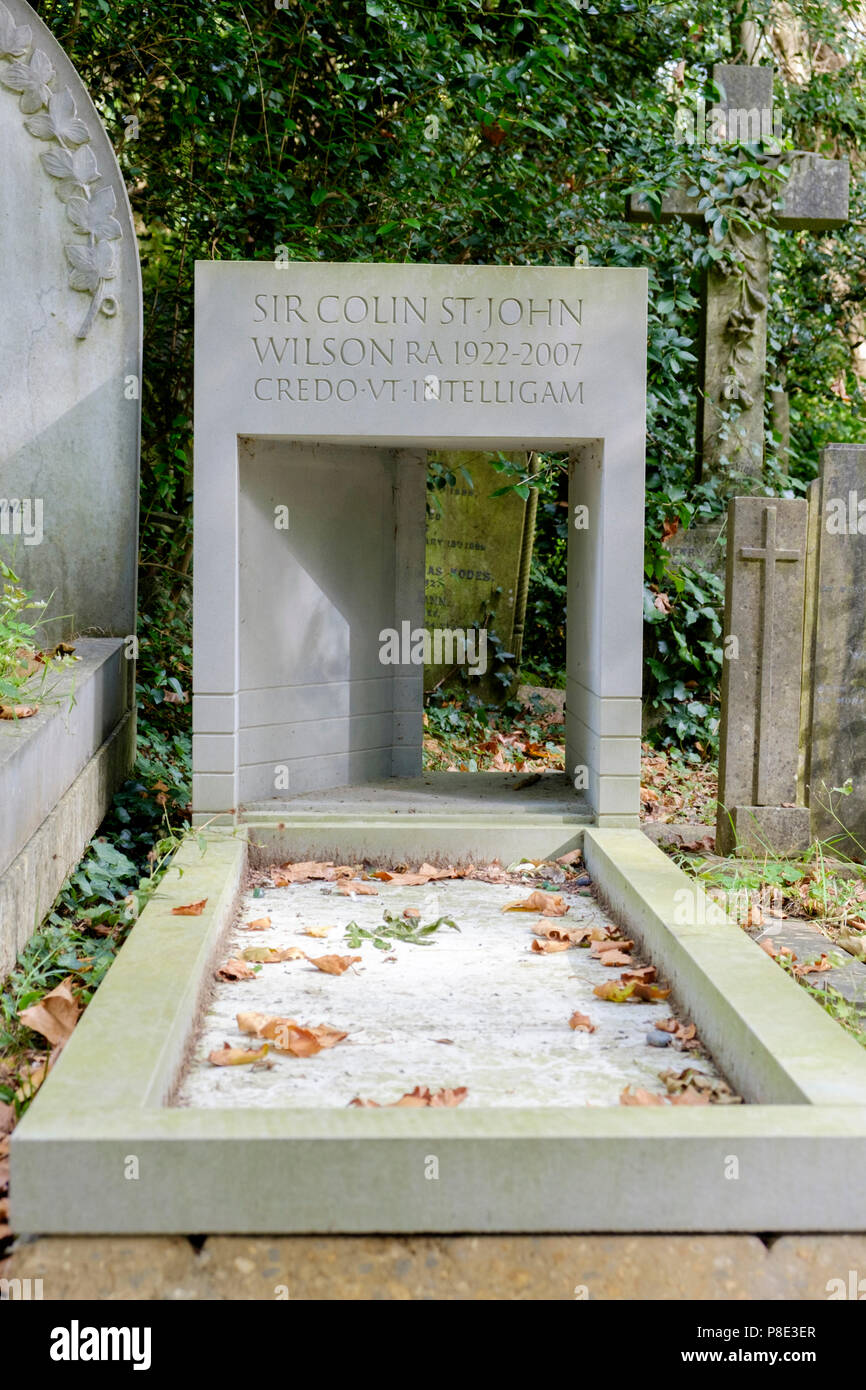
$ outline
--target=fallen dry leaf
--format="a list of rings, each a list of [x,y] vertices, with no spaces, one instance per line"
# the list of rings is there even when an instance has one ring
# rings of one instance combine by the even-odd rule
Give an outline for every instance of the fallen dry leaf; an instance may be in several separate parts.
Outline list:
[[[671,992],[669,988],[663,988],[656,984],[638,980],[625,982],[634,984],[634,997],[643,1001],[652,1003],[659,1002],[667,998]]]
[[[232,957],[216,970],[216,978],[229,982],[235,982],[240,980],[257,978],[255,970],[243,960]]]
[[[565,941],[577,946],[589,937],[591,928],[585,927],[575,927],[571,928],[547,922],[542,918],[532,926],[532,930],[536,935],[554,941]]]
[[[432,1092],[427,1088],[416,1086],[413,1091],[405,1094],[397,1101],[389,1103],[384,1107],[377,1101],[357,1097],[349,1102],[349,1106],[361,1108],[415,1108],[430,1107],[437,1108],[446,1107],[451,1108],[460,1105],[469,1093],[467,1088],[442,1089],[437,1092]]]
[[[695,1024],[685,1024],[672,1017],[654,1023],[657,1029],[672,1034],[675,1040],[686,1046],[690,1044],[697,1044],[697,1030]]]
[[[5,1136],[12,1132],[15,1124],[15,1110],[13,1105],[4,1102],[0,1102],[0,1136]]]
[[[626,1086],[620,1095],[619,1100],[620,1105],[635,1106],[662,1106],[666,1103],[664,1097],[643,1088],[632,1090],[631,1086]]]
[[[266,916],[255,920],[244,925],[241,929],[249,931],[260,931],[268,929],[271,925],[271,918]]]
[[[62,1046],[72,1034],[81,1012],[80,1006],[74,997],[70,985],[70,979],[67,979],[43,997],[41,1001],[20,1012],[18,1016],[20,1023],[45,1037],[53,1048]]]
[[[833,969],[833,964],[829,959],[825,952],[821,954],[820,958],[809,963],[805,962],[793,965],[793,972],[798,977],[802,977],[814,973],[821,973]]]
[[[378,889],[373,884],[351,879],[349,880],[342,880],[338,883],[337,888],[338,893],[345,896],[350,896],[354,894],[361,895],[378,895]]]
[[[538,912],[545,916],[562,916],[566,914],[568,906],[562,895],[553,893],[543,890],[533,890],[526,899],[507,904],[501,911],[529,911]]]
[[[631,964],[631,959],[627,952],[616,948],[610,950],[598,953],[598,959],[603,966],[613,967]]]
[[[320,925],[307,928],[304,934],[310,937],[317,938],[322,938],[327,937],[328,933],[333,929],[331,925]]]
[[[242,955],[242,960],[262,964],[279,963],[284,961],[305,958],[305,952],[299,947],[276,948],[270,947],[250,947],[243,950]]]
[[[187,916],[198,916],[202,914],[208,900],[207,898],[198,902],[176,907],[171,909],[172,915]]]
[[[674,1104],[704,1104],[702,1097],[706,1097],[706,1103],[727,1104],[742,1103],[742,1098],[736,1095],[724,1081],[715,1079],[694,1068],[688,1067],[678,1073],[672,1070],[660,1072],[659,1076],[671,1096]]]
[[[278,1050],[288,1052],[296,1056],[312,1056],[323,1050],[331,1048],[346,1037],[347,1033],[323,1023],[312,1028],[299,1024],[296,1020],[257,1012],[244,1012],[236,1016],[238,1026],[241,1032],[249,1033],[272,1040]]]
[[[428,863],[423,863],[417,871],[405,871],[401,872],[382,869],[372,871],[370,877],[399,886],[423,886],[433,880],[456,876],[451,869],[439,869]]]
[[[594,987],[593,993],[600,998],[610,1002],[620,1003],[629,1000],[634,992],[637,982],[633,981],[625,983],[621,981],[609,981]]]
[[[706,1105],[710,1104],[710,1095],[708,1091],[701,1092],[692,1086],[688,1086],[681,1092],[671,1097],[671,1105]]]
[[[633,940],[614,940],[608,937],[600,939],[592,939],[590,946],[590,951],[592,955],[599,958],[603,955],[613,950],[618,950],[626,952],[630,952],[634,946]]]
[[[572,943],[567,940],[563,941],[545,939],[541,940],[536,937],[532,941],[530,950],[534,953],[550,954],[565,951],[571,949]]]
[[[572,1030],[583,1031],[591,1033],[595,1031],[596,1027],[587,1016],[576,1010],[569,1020],[569,1026]]]
[[[218,1049],[208,1054],[208,1061],[215,1066],[231,1066],[257,1062],[267,1056],[269,1050],[267,1042],[258,1049],[244,1048],[231,1046],[227,1041],[222,1049]]]
[[[39,705],[12,705],[0,704],[0,719],[5,720],[10,720],[25,719],[34,716],[38,711]]]
[[[358,955],[343,956],[335,954],[329,954],[317,958],[307,955],[308,962],[324,973],[331,975],[342,975],[352,964],[361,961],[362,957]]]
[[[652,982],[656,979],[657,973],[656,968],[650,965],[640,967],[634,967],[628,971],[623,971],[620,978],[624,981],[634,980],[646,983]]]
[[[866,961],[866,935],[856,935],[844,927],[839,933],[836,939],[839,946],[854,957],[862,961]]]
[[[343,877],[352,877],[353,869],[348,866],[335,866],[332,861],[303,861],[272,867],[270,871],[272,881],[275,887],[284,887],[296,883],[303,883],[313,880],[322,880],[331,881]]]

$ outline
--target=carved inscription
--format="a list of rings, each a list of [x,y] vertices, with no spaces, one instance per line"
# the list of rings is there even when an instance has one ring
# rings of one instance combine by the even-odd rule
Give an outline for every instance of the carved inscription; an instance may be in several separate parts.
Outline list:
[[[263,293],[253,296],[250,349],[257,372],[250,389],[256,400],[271,402],[307,402],[337,405],[365,399],[383,403],[440,401],[455,407],[516,404],[539,406],[583,404],[581,298],[493,296]]]

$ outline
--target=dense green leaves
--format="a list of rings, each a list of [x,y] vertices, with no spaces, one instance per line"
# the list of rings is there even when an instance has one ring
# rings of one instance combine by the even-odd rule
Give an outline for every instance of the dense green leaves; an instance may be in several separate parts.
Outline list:
[[[670,576],[661,535],[674,516],[684,525],[719,508],[710,490],[692,487],[697,305],[702,267],[729,254],[726,232],[742,213],[735,196],[743,178],[774,178],[752,148],[744,165],[674,139],[676,106],[693,108],[714,59],[731,59],[739,43],[736,8],[719,0],[600,0],[587,6],[576,0],[475,0],[438,6],[418,0],[212,0],[204,7],[164,0],[45,0],[39,7],[93,92],[121,160],[141,239],[146,307],[142,583],[148,631],[186,622],[191,553],[192,267],[197,257],[635,265],[650,266],[647,581],[671,597],[681,640],[669,641],[667,676],[651,674],[647,693],[675,738],[702,718],[673,692],[695,679],[707,703],[718,674],[703,607]],[[768,481],[776,490],[803,487],[823,442],[862,436],[861,402],[850,349],[859,340],[866,268],[862,177],[855,165],[851,226],[841,235],[786,234],[775,239],[768,378],[792,391],[790,463],[772,464]],[[818,68],[808,83],[776,87],[790,143],[837,154],[856,149],[866,135],[862,52],[852,23],[855,0],[794,0],[791,17],[805,24],[803,49]],[[628,189],[638,190],[657,207],[664,188],[686,178],[705,195],[706,228],[628,225],[622,216]],[[745,9],[761,29],[776,13],[769,0],[753,0]],[[143,663],[172,671],[170,663],[142,648]],[[536,572],[536,617],[547,621]],[[779,443],[767,419],[771,462]]]

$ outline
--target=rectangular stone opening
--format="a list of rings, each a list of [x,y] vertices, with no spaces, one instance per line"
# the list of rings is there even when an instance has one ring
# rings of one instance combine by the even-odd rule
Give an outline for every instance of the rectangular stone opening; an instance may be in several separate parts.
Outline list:
[[[486,630],[429,628],[425,623],[425,524],[427,449],[245,437],[238,439],[239,516],[238,797],[244,812],[259,815],[286,805],[324,805],[335,788],[360,808],[368,793],[375,803],[390,795],[403,804],[491,808],[502,805],[540,807],[592,820],[589,775],[600,771],[600,747],[589,722],[581,656],[591,638],[586,617],[592,610],[591,580],[569,554],[568,659],[573,691],[566,715],[568,766],[530,777],[500,772],[455,773],[424,770],[422,746],[425,657],[483,675],[489,656]],[[585,456],[601,445],[585,444],[571,449],[569,491],[577,493]],[[615,769],[622,776],[635,768],[635,754],[620,744]]]

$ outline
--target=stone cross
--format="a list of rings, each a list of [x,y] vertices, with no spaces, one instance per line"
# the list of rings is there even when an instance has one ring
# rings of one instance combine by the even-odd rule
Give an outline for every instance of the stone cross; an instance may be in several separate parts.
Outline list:
[[[736,848],[761,854],[770,849],[779,853],[796,852],[809,843],[809,810],[797,803],[806,566],[807,503],[801,499],[738,497],[729,501],[727,565],[720,740],[719,793],[716,844],[718,853],[729,854]]]
[[[729,474],[760,476],[763,465],[764,408],[769,250],[766,236],[734,234],[745,269],[743,278],[710,269],[705,276],[700,354],[696,452],[697,477],[726,479]],[[782,229],[824,231],[843,225],[848,219],[849,161],[825,159],[811,153],[785,152],[781,157],[789,166],[789,177],[777,190],[782,206],[775,214],[775,224]],[[773,130],[773,68],[768,66],[714,64],[712,77],[725,99],[696,121],[696,139],[739,141],[768,140]],[[705,218],[696,198],[682,186],[663,197],[661,221],[682,220],[702,226]],[[630,220],[652,221],[651,209],[639,195],[632,195],[628,210]],[[735,421],[728,420],[732,405],[741,409]],[[753,197],[763,193],[756,184]]]
[[[762,547],[742,546],[738,553],[740,559],[757,561],[764,564],[761,603],[762,614],[759,668],[756,804],[766,805],[770,774],[769,760],[771,752],[770,730],[774,712],[773,699],[773,640],[776,617],[776,564],[780,562],[797,562],[803,559],[802,550],[776,549],[777,506],[769,505],[764,508],[764,542]]]

